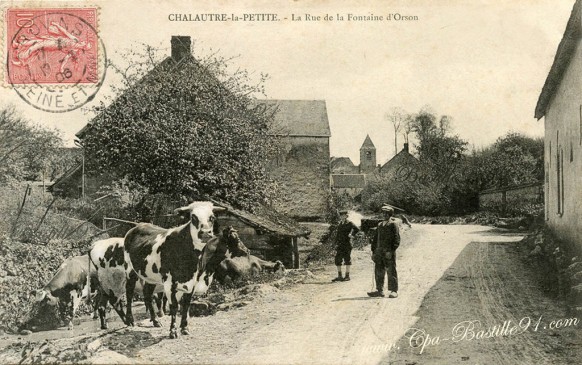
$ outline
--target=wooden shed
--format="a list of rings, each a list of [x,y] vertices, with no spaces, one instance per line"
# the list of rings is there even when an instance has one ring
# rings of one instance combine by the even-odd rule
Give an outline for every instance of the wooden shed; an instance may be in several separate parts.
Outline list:
[[[299,268],[299,250],[300,240],[309,236],[310,232],[307,228],[301,226],[294,220],[280,213],[269,207],[263,206],[256,209],[254,213],[247,212],[233,207],[227,203],[214,201],[215,205],[227,208],[227,210],[216,215],[221,229],[231,226],[238,230],[240,238],[253,254],[272,261],[279,260],[288,268]]]

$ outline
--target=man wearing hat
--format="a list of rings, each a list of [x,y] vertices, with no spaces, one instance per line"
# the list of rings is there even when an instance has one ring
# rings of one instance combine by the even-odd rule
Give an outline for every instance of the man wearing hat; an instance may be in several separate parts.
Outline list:
[[[379,223],[376,230],[376,234],[373,236],[371,248],[372,248],[372,258],[375,264],[375,271],[376,291],[366,293],[371,297],[384,297],[384,276],[388,275],[388,289],[390,298],[396,298],[398,295],[398,281],[396,267],[396,250],[399,246],[400,242],[400,237],[399,228],[393,217],[394,213],[394,208],[389,205],[385,205],[381,208],[384,215],[384,220]]]
[[[338,276],[332,280],[333,282],[344,281],[350,281],[351,253],[352,248],[351,239],[352,237],[359,232],[359,228],[352,222],[348,220],[348,210],[342,210],[339,212],[340,216],[340,221],[337,228],[336,235],[336,248],[335,265],[337,266]],[[345,277],[342,277],[341,267],[342,263],[346,265],[345,273]]]

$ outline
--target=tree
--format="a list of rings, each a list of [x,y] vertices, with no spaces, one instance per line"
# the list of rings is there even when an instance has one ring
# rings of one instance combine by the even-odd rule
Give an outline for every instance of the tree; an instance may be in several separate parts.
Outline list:
[[[404,138],[405,143],[409,144],[409,137],[413,130],[415,116],[412,114],[407,114],[404,121],[402,129],[402,134]]]
[[[35,125],[18,114],[12,106],[0,110],[0,180],[4,181],[9,178],[18,180],[31,179],[33,180],[39,178],[42,174],[44,169],[48,164],[56,150],[63,143],[58,131]]]
[[[203,60],[188,58],[177,63],[169,57],[159,63],[154,49],[146,47],[145,52],[128,54],[129,67],[115,66],[124,79],[125,87],[116,90],[117,97],[108,108],[101,106],[95,110],[97,114],[83,136],[83,142],[88,170],[97,173],[111,173],[147,188],[151,194],[163,193],[178,198],[212,197],[226,200],[239,207],[250,209],[258,203],[268,203],[275,193],[267,176],[266,167],[277,143],[268,132],[276,110],[269,109],[252,99],[254,95],[262,92],[263,76],[257,85],[250,85],[246,71],[239,71],[229,75],[226,71],[227,60],[213,56]]]
[[[396,154],[398,153],[397,138],[398,134],[403,126],[406,120],[407,116],[406,112],[402,109],[398,107],[394,107],[389,112],[385,114],[385,119],[389,121],[393,125],[394,131],[394,143],[395,147],[394,152]]]
[[[474,174],[480,178],[479,183],[481,189],[496,187],[501,187],[538,181],[542,181],[544,176],[543,163],[543,139],[534,139],[517,133],[509,132],[504,137],[499,137],[493,145],[481,151],[475,160],[477,172]]]
[[[459,136],[450,134],[451,130],[452,119],[447,116],[443,116],[437,121],[437,117],[431,112],[424,109],[417,114],[411,122],[412,124],[411,128],[417,140],[417,150],[420,160],[428,171],[443,176],[450,176],[458,169],[460,164],[464,158],[464,154],[468,143],[460,138]]]

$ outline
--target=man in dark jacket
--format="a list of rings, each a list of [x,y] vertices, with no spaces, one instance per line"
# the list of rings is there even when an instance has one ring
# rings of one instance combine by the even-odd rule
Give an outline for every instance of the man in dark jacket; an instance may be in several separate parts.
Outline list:
[[[352,222],[348,220],[348,210],[343,210],[338,213],[340,213],[340,221],[337,228],[336,235],[336,248],[335,265],[337,266],[338,276],[332,280],[333,282],[342,281],[350,281],[351,254],[352,247],[351,240],[352,237],[359,232],[359,228]],[[346,267],[346,273],[344,278],[342,276],[341,266],[343,261]]]
[[[390,298],[396,298],[398,295],[398,281],[396,267],[396,250],[399,246],[400,242],[400,238],[399,227],[393,218],[394,210],[391,206],[387,205],[381,208],[384,214],[384,220],[379,223],[375,234],[372,239],[372,258],[375,264],[375,271],[376,291],[366,293],[371,297],[384,297],[383,286],[384,288],[384,276],[388,275],[388,289]]]

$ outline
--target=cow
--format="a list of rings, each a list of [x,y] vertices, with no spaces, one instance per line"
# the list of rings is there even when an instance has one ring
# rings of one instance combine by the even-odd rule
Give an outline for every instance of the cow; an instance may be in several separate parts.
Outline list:
[[[177,338],[176,319],[178,305],[181,300],[181,321],[180,326],[182,335],[189,335],[187,317],[192,295],[204,295],[209,287],[198,281],[205,270],[201,257],[207,241],[214,237],[215,212],[226,209],[219,207],[215,207],[212,202],[204,202],[196,201],[189,205],[175,210],[174,213],[187,218],[189,222],[178,227],[166,229],[146,223],[138,224],[127,232],[124,242],[124,250],[127,278],[126,290],[127,302],[126,325],[134,325],[131,305],[136,283],[139,279],[144,280],[144,300],[150,314],[153,325],[157,327],[161,326],[154,313],[152,302],[152,295],[156,285],[163,285],[164,292],[169,302],[171,320],[170,331],[170,339]]]
[[[123,299],[126,294],[126,277],[124,247],[124,237],[114,237],[94,242],[89,254],[93,266],[96,270],[99,284],[99,298],[98,307],[101,329],[108,329],[105,316],[107,304],[110,303],[123,322],[125,322],[125,316]],[[143,294],[143,281],[137,283],[135,294]],[[156,303],[158,307],[158,315],[162,316],[161,302],[163,298],[157,297]],[[155,286],[154,293],[163,293],[163,286]]]
[[[69,320],[68,327],[71,331],[73,328],[73,320],[79,305],[84,298],[91,296],[92,290],[98,288],[96,271],[90,268],[88,255],[83,255],[66,259],[59,267],[52,279],[41,289],[36,292],[36,301],[41,302],[45,301],[49,304],[54,306],[58,305],[65,306],[66,310],[66,315]],[[86,279],[89,272],[89,281]]]
[[[202,278],[199,285],[210,286],[214,277],[223,285],[228,277],[234,280],[244,277],[255,275],[267,269],[274,271],[285,270],[285,268],[281,261],[272,262],[263,260],[255,256],[250,254],[250,251],[239,238],[238,233],[231,225],[223,230],[222,237],[210,240],[206,246],[201,259],[206,270],[201,276]]]

